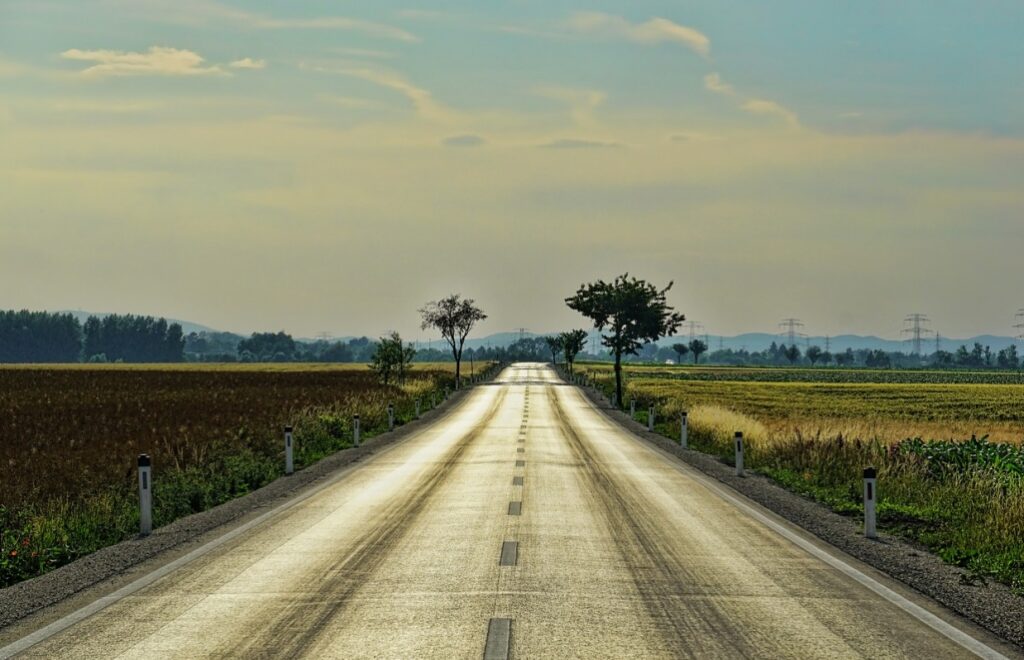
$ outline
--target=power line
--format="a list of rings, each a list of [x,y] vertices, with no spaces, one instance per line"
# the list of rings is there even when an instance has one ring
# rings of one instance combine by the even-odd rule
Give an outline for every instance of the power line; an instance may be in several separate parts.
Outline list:
[[[934,332],[926,327],[931,321],[925,314],[914,313],[907,316],[904,320],[905,327],[900,334],[909,334],[910,338],[907,340],[912,342],[913,350],[913,354],[920,356],[921,354],[922,337],[929,335]]]
[[[699,331],[704,331],[704,326],[700,323],[692,320],[684,323],[684,327],[688,329],[689,339],[692,341],[698,337],[700,333]]]
[[[787,336],[790,345],[795,345],[797,337],[802,337],[806,336],[799,330],[805,326],[799,319],[793,318],[782,319],[779,325],[783,332],[779,333]]]

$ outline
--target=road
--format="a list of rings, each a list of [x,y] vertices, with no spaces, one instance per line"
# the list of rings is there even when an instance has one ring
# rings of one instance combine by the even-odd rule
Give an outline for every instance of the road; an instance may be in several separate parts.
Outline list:
[[[771,525],[719,486],[620,427],[542,364],[518,364],[507,369],[495,383],[475,388],[445,415],[415,435],[380,452],[308,498],[25,650],[24,657],[336,657],[341,658],[716,657],[968,657],[972,654],[941,626],[928,625],[906,608],[835,562]]]

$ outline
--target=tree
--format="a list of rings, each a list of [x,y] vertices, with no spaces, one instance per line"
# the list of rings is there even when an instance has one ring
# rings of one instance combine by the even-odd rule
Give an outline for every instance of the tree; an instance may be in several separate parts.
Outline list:
[[[828,365],[833,361],[834,357],[832,353],[828,351],[824,351],[821,355],[820,359],[823,365]]]
[[[552,336],[548,336],[544,338],[546,344],[551,354],[552,364],[557,364],[557,356],[564,350],[563,339],[561,335],[554,335]]]
[[[792,365],[801,358],[801,353],[797,345],[794,344],[788,347],[783,347],[782,352],[785,357],[790,363]]]
[[[577,356],[584,348],[587,337],[587,332],[581,329],[577,329],[562,333],[561,337],[564,355],[570,375],[573,373],[574,362]]]
[[[296,349],[296,344],[292,337],[282,331],[277,333],[253,333],[250,337],[239,342],[236,350],[240,356],[244,353],[248,353],[255,357],[256,362],[285,362],[293,360]]]
[[[676,312],[666,302],[666,293],[671,289],[673,282],[661,290],[649,283],[631,276],[627,273],[610,282],[600,280],[595,283],[581,285],[575,295],[565,299],[567,306],[592,320],[599,331],[609,330],[607,334],[602,334],[602,344],[609,348],[614,358],[615,388],[615,400],[618,405],[622,400],[622,355],[635,355],[644,344],[672,334],[685,319],[684,315]]]
[[[1011,344],[1011,345],[1004,349],[1000,350],[997,356],[997,364],[1000,368],[1009,369],[1017,369],[1020,365],[1020,361],[1016,345]]]
[[[843,367],[854,365],[856,359],[853,351],[851,348],[847,348],[845,352],[836,354],[835,356],[835,360],[838,366]]]
[[[807,348],[806,355],[812,366],[815,366],[817,362],[823,358],[823,352],[821,348],[815,345]]]
[[[461,363],[463,350],[466,338],[476,323],[488,317],[480,308],[476,307],[472,299],[462,299],[460,294],[453,294],[438,301],[428,303],[425,307],[419,310],[422,317],[421,329],[433,328],[439,330],[451,349],[453,357],[456,363],[455,388],[459,389],[461,385]]]
[[[677,357],[677,364],[682,364],[684,356],[689,352],[689,347],[684,343],[674,343],[671,348],[676,353]]]
[[[415,349],[410,345],[404,345],[399,333],[393,331],[389,336],[380,338],[375,349],[370,361],[370,368],[377,373],[383,384],[388,385],[394,375],[396,382],[403,384],[408,367],[416,353]]]
[[[699,339],[692,339],[688,345],[689,351],[693,356],[693,360],[694,364],[698,364],[699,362],[700,355],[707,351],[708,347],[706,343]]]

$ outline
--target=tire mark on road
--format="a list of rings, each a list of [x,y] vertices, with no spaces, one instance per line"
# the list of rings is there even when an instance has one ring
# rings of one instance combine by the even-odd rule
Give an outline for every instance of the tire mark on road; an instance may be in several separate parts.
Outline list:
[[[379,522],[372,531],[360,539],[355,549],[328,568],[322,578],[312,585],[307,595],[286,605],[283,611],[258,634],[231,648],[219,649],[215,655],[232,657],[243,656],[260,656],[272,648],[274,657],[297,657],[306,654],[315,643],[328,623],[343,612],[353,597],[387,558],[390,551],[398,544],[417,517],[436,497],[441,487],[448,479],[469,447],[487,430],[503,404],[507,389],[501,388],[490,408],[479,423],[459,440],[421,481],[417,487],[408,489],[408,497],[388,504],[378,518]]]
[[[692,620],[695,609],[684,606],[685,593],[683,587],[690,572],[684,560],[672,550],[672,540],[667,538],[658,521],[649,512],[647,503],[621,486],[616,475],[603,464],[573,428],[553,388],[546,388],[559,432],[565,438],[582,471],[585,485],[592,499],[600,504],[599,510],[640,595],[644,606],[662,636],[666,649],[674,655],[683,654],[699,657],[702,648],[716,647],[720,653],[724,644],[728,649],[727,654],[734,657],[753,657],[765,652],[746,636],[742,629],[730,623],[727,612],[706,599],[699,613],[700,621]],[[698,632],[713,631],[714,639],[698,639]],[[685,609],[691,619],[682,616]]]

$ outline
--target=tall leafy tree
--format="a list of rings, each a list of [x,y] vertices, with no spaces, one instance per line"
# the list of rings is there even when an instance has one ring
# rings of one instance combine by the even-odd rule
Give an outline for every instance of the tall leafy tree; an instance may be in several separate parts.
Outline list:
[[[823,351],[818,345],[814,345],[807,348],[806,352],[806,356],[811,363],[812,366],[815,366],[819,360],[823,359]]]
[[[694,365],[695,364],[699,363],[700,355],[708,350],[708,346],[703,340],[697,339],[690,340],[688,347],[690,352],[693,356]]]
[[[577,355],[583,350],[588,335],[586,331],[581,329],[575,329],[561,334],[564,357],[568,367],[569,373],[573,374],[574,364]]]
[[[574,296],[565,299],[568,307],[591,319],[598,330],[602,332],[602,342],[611,352],[614,358],[614,370],[616,382],[615,403],[622,402],[622,373],[621,364],[623,355],[635,355],[643,345],[673,333],[685,319],[683,314],[675,312],[666,300],[666,293],[672,288],[672,281],[663,290],[643,280],[629,276],[627,272],[611,282],[599,281],[581,286]]]
[[[455,385],[457,390],[461,385],[461,362],[466,339],[476,323],[487,318],[483,310],[477,307],[472,299],[463,299],[460,294],[454,294],[437,301],[430,302],[420,310],[422,321],[421,327],[425,330],[431,328],[438,330],[449,345],[456,364]]]
[[[553,364],[557,364],[557,357],[564,350],[563,339],[561,335],[555,335],[551,336],[548,336],[544,338],[547,347],[551,354],[552,362]]]
[[[671,348],[676,353],[677,357],[677,364],[682,364],[684,356],[690,351],[689,346],[685,343],[674,343]]]
[[[797,345],[793,343],[793,345],[787,347],[783,347],[782,353],[791,365],[801,358],[801,353]]]

